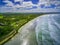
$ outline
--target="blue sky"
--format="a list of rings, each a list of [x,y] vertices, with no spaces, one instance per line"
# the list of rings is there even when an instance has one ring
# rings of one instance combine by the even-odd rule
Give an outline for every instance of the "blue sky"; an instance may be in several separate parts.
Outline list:
[[[30,1],[34,4],[38,4],[39,0],[23,0],[26,2]],[[8,3],[2,2],[5,0],[0,0],[0,6],[3,6],[7,4]],[[8,0],[10,1],[16,5],[16,4],[20,4],[19,0],[18,2],[14,2],[14,0]]]
[[[56,9],[58,10],[60,9],[60,4],[60,0],[55,0],[58,1],[55,5],[54,1],[52,1],[52,4],[49,4],[49,2],[45,4],[44,2],[48,2],[46,1],[40,2],[43,0],[0,0],[0,12],[43,12],[46,10],[46,11],[49,10],[51,11],[52,10],[57,8],[56,7],[59,7],[59,8]],[[52,8],[53,9],[51,9],[51,8]],[[23,11],[21,11],[21,10],[22,10]]]

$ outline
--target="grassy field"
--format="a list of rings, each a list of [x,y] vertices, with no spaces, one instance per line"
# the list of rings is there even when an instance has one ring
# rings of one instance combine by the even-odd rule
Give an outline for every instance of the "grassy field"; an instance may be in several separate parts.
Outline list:
[[[4,13],[2,14],[1,12],[0,17],[0,42],[11,35],[8,34],[11,33],[14,29],[16,33],[18,33],[18,29],[29,21],[35,18],[40,15],[42,14],[25,14],[13,13]],[[13,34],[13,33],[12,32],[12,34]]]

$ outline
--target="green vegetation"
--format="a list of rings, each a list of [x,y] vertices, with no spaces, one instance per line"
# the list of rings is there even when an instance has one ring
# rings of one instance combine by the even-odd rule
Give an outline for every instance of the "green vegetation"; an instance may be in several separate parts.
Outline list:
[[[15,30],[16,34],[17,33],[19,28],[23,25],[27,23],[27,22],[40,15],[41,14],[25,14],[13,13],[8,14],[10,13],[2,13],[4,14],[0,14],[0,42],[6,38],[7,38],[14,33],[10,34],[10,33]]]

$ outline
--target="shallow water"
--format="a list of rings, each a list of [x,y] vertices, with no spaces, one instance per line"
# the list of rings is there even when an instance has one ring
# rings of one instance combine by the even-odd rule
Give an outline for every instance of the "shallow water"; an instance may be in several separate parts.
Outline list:
[[[60,16],[59,18],[60,14],[51,14],[53,15],[49,14],[49,15],[41,16],[37,24],[36,28],[35,32],[36,30],[36,34],[38,45],[60,45],[60,35],[59,37],[60,33]]]
[[[20,28],[18,32],[19,33],[15,35],[17,36],[14,36],[11,40],[4,44],[5,45],[60,45],[60,35],[59,37],[60,33],[60,15],[59,17],[60,14],[50,14],[46,15],[40,16],[34,19],[25,25]],[[21,30],[21,31],[20,32],[20,30]]]

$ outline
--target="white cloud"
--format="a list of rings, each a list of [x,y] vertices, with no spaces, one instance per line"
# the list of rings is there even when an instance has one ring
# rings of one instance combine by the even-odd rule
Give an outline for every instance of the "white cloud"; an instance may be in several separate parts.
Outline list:
[[[12,2],[7,2],[9,3],[5,5],[7,6],[13,6],[13,3]]]
[[[50,4],[55,4],[56,5],[60,4],[60,1],[54,0],[39,0],[39,5],[44,4],[47,6],[50,6]]]
[[[22,2],[24,0],[13,0],[16,2]]]
[[[0,8],[0,12],[16,12],[23,13],[27,13],[25,12],[30,13],[31,12],[32,13],[37,12],[41,13],[42,12],[47,12],[45,13],[50,12],[58,12],[59,11],[60,13],[60,9],[44,9],[40,8],[28,10],[22,8],[18,9],[14,8],[10,8],[10,10],[7,6],[7,8]]]
[[[24,0],[14,0],[14,2],[20,2],[22,5],[23,1]]]
[[[13,0],[16,2],[21,1],[19,0]]]
[[[44,5],[44,7],[50,7],[52,3],[51,2],[50,0],[39,0],[38,7],[40,8],[41,5]]]
[[[13,7],[15,8],[22,8],[26,7],[18,4]]]
[[[9,8],[11,5],[11,8],[19,8],[24,7],[18,4],[17,5],[13,5],[15,4],[8,0],[3,1],[8,4],[5,5],[9,7],[5,7],[5,8]],[[16,2],[21,0],[15,0]]]
[[[23,4],[22,5],[28,8],[32,8],[33,4],[31,1],[27,1],[29,2],[23,2]]]
[[[16,8],[32,8],[33,5],[31,1],[27,2],[23,2],[23,4],[21,5],[18,4],[13,6]]]
[[[30,1],[26,2],[25,2],[22,0],[15,0],[13,1],[23,3],[21,5],[17,4],[15,6],[13,2],[12,4],[12,2],[8,0],[4,0],[3,2],[7,3],[6,6],[10,6],[16,8],[33,8],[31,7],[35,5]]]
[[[21,5],[17,4],[12,7],[17,8],[32,8],[33,5],[31,1],[27,2],[23,2],[23,4]]]
[[[3,2],[7,3],[6,6],[13,6],[13,3],[11,1],[7,0],[3,1]]]

